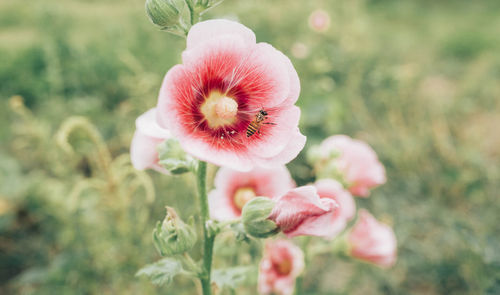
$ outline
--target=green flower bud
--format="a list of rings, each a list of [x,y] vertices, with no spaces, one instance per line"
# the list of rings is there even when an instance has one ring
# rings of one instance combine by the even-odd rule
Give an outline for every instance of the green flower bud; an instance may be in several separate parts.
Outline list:
[[[184,0],[146,0],[145,6],[147,14],[152,22],[163,29],[172,33],[182,35],[188,31],[191,25],[191,11],[187,4]]]
[[[280,230],[278,226],[272,221],[268,219],[275,204],[274,200],[264,197],[257,197],[252,199],[246,203],[242,210],[242,223],[246,233],[254,237],[259,238],[265,238],[277,234]]]
[[[158,146],[159,164],[171,173],[174,174],[180,174],[192,171],[196,168],[197,161],[186,153],[184,151],[177,140],[173,138],[168,139]]]
[[[153,232],[153,241],[156,248],[162,256],[171,256],[177,254],[181,254],[188,251],[193,247],[197,240],[196,232],[193,225],[194,219],[190,217],[189,225],[184,223],[177,214],[174,209],[166,206],[167,214],[163,222],[158,222],[154,231]]]
[[[178,23],[179,12],[172,0],[146,0],[145,6],[147,14],[151,21],[155,24],[161,27],[169,27],[174,25]]]

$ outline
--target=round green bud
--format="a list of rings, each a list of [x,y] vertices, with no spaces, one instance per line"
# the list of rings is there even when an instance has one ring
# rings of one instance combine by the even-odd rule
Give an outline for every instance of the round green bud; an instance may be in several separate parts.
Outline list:
[[[147,14],[152,22],[157,25],[164,28],[173,26],[179,23],[179,16],[180,14],[179,7],[180,2],[176,0],[146,0],[145,6]]]
[[[258,238],[266,238],[270,236],[274,235],[278,233],[280,229],[273,221],[268,219],[275,204],[274,200],[264,197],[255,197],[246,203],[242,210],[242,222],[245,232],[249,235]]]

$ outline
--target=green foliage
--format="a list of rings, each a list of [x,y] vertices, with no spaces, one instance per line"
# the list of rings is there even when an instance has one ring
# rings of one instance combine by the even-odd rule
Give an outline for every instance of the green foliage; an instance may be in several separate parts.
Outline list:
[[[174,175],[186,173],[191,171],[195,171],[197,166],[197,161],[183,150],[177,139],[171,138],[166,140],[158,146],[158,150],[159,164],[168,171]]]
[[[255,284],[257,280],[257,268],[254,266],[239,266],[237,267],[228,268],[222,269],[217,269],[213,270],[212,276],[212,280],[217,286],[220,289],[228,288],[233,289],[237,289],[241,285],[246,284],[248,285]]]
[[[183,271],[181,263],[177,260],[173,258],[164,258],[152,264],[147,265],[137,272],[136,276],[146,276],[151,280],[153,284],[160,286],[166,284],[170,284],[175,276],[179,274]]]

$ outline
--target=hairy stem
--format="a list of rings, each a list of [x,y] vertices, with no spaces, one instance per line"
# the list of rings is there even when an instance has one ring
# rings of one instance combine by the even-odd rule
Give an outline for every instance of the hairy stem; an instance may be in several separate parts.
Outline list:
[[[209,218],[209,211],[207,194],[206,187],[206,172],[207,166],[206,162],[200,161],[198,165],[197,174],[197,182],[201,215],[201,219],[203,230],[203,273],[200,278],[202,285],[203,295],[211,295],[211,271],[213,248],[215,236],[214,234],[210,232],[207,226],[207,222]]]

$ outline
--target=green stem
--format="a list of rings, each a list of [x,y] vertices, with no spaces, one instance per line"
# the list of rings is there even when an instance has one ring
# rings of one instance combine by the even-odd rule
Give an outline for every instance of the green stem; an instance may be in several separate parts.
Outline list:
[[[207,166],[206,162],[200,161],[198,165],[197,174],[197,182],[200,206],[202,227],[203,227],[203,273],[200,278],[202,285],[203,295],[211,295],[211,270],[213,250],[215,235],[208,230],[207,226],[207,222],[209,218],[209,211],[207,194],[206,185],[206,172]]]

